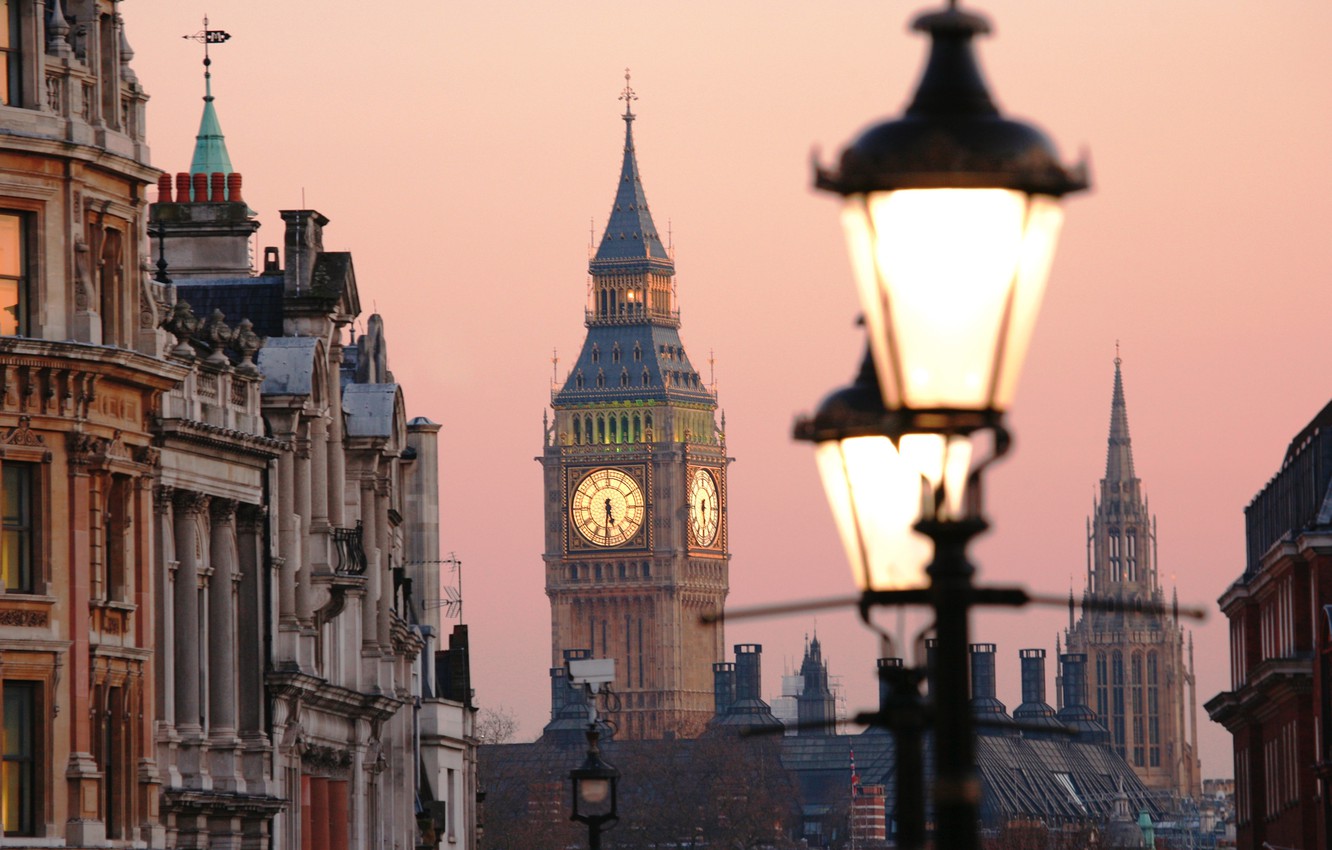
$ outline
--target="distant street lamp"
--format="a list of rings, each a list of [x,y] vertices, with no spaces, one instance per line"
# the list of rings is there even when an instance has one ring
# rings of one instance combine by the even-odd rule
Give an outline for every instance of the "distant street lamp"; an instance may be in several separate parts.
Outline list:
[[[614,679],[615,659],[605,658],[577,658],[566,661],[567,674],[572,685],[584,688],[588,706],[588,722],[586,733],[588,748],[584,763],[570,772],[573,792],[571,820],[588,825],[590,850],[600,850],[600,838],[604,827],[618,821],[617,803],[617,787],[620,774],[618,769],[602,760],[599,751],[599,728],[596,708],[598,695],[608,691]]]
[[[1001,420],[1012,398],[1036,318],[1062,219],[1059,198],[1088,187],[1085,166],[1063,167],[1046,135],[1030,125],[1002,117],[991,100],[973,52],[972,38],[989,31],[989,21],[950,2],[946,9],[917,16],[912,27],[931,36],[931,53],[913,100],[902,117],[872,126],[842,152],[835,170],[816,169],[816,186],[844,197],[843,222],[872,352],[854,384],[829,396],[814,417],[797,423],[796,438],[816,442],[821,476],[862,595],[862,617],[875,605],[925,601],[935,610],[936,669],[930,671],[936,751],[933,797],[936,846],[950,850],[978,848],[979,791],[968,689],[969,608],[984,598],[973,585],[967,545],[988,526],[981,514],[980,472],[1008,450],[1009,438]],[[972,469],[971,438],[982,430],[993,434],[994,453]],[[917,531],[933,543],[933,560],[923,542]]]
[[[599,732],[593,722],[587,730],[588,750],[584,763],[570,772],[573,788],[573,810],[571,820],[586,824],[589,832],[589,850],[600,850],[600,838],[603,827],[618,820],[617,807],[617,787],[620,774],[616,768],[601,759],[598,746]]]

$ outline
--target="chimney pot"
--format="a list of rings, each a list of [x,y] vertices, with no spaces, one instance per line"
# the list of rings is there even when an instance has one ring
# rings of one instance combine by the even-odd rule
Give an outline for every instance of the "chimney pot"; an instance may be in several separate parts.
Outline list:
[[[228,200],[234,203],[238,203],[243,201],[242,194],[242,177],[241,173],[234,172],[227,175],[227,190]]]
[[[191,199],[191,175],[186,172],[181,172],[176,174],[176,199],[178,203],[189,203]]]
[[[226,175],[220,172],[214,172],[209,175],[211,187],[210,202],[219,203],[225,201],[225,193]]]
[[[168,174],[161,174],[158,179],[158,203],[172,203],[172,177]]]
[[[208,176],[203,173],[195,173],[190,175],[192,182],[192,200],[197,203],[207,202],[208,196]]]

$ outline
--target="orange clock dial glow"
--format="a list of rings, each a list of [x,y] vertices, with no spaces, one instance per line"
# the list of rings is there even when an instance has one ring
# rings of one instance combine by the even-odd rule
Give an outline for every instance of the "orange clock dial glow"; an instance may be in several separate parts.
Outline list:
[[[645,501],[642,490],[630,475],[618,469],[597,469],[586,475],[578,484],[570,504],[570,517],[575,527],[587,541],[597,546],[610,547],[622,545],[635,535],[643,523],[646,511]]]
[[[701,468],[695,468],[690,475],[688,483],[690,529],[694,544],[700,546],[711,546],[715,540],[719,529],[720,515],[719,495],[716,480],[711,471]]]

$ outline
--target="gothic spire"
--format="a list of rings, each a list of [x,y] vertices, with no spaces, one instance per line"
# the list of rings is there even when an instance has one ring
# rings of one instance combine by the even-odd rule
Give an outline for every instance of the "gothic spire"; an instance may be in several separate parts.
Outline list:
[[[1132,451],[1121,372],[1121,359],[1118,355],[1118,345],[1114,362],[1115,370],[1109,431],[1105,480],[1109,482],[1127,482],[1135,479]]]
[[[623,117],[626,128],[622,167],[614,203],[601,241],[593,260],[593,266],[605,262],[619,262],[637,260],[670,262],[670,257],[660,239],[650,213],[637,163],[632,132],[632,124],[636,117],[632,111],[632,102],[638,99],[630,84],[630,72],[626,69],[626,85],[619,99],[626,101]]]

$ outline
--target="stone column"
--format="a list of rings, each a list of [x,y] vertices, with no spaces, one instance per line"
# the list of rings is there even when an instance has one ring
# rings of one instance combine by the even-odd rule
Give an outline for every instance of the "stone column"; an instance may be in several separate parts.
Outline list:
[[[210,671],[209,684],[210,728],[214,736],[233,737],[236,729],[236,640],[233,580],[238,577],[235,517],[237,504],[234,500],[214,498],[211,502],[210,558],[213,574],[210,581],[208,650]]]
[[[381,587],[378,608],[378,632],[377,639],[382,651],[387,653],[392,644],[391,633],[391,610],[395,594],[393,575],[390,569],[392,565],[392,528],[388,519],[388,511],[390,504],[391,481],[386,478],[376,482],[374,508],[377,535],[375,545],[379,553]]]
[[[204,561],[202,525],[207,513],[210,498],[194,491],[177,491],[174,496],[176,553],[179,560],[174,592],[176,661],[174,676],[176,728],[182,739],[179,765],[184,783],[190,787],[206,787],[202,748],[203,722],[201,700],[201,644],[199,592]]]
[[[346,492],[346,460],[343,442],[343,421],[341,403],[340,373],[342,348],[339,343],[330,347],[329,378],[329,391],[330,407],[327,436],[328,452],[328,515],[331,525],[338,527],[347,527],[345,506]]]
[[[153,493],[158,535],[158,554],[154,582],[155,595],[158,602],[155,631],[158,638],[158,652],[155,657],[157,700],[157,714],[162,725],[169,727],[174,724],[175,714],[174,675],[175,668],[174,601],[174,585],[178,564],[175,555],[175,537],[172,505],[174,490],[167,486],[157,486]]]
[[[295,461],[292,451],[283,451],[278,460],[278,504],[272,507],[277,510],[279,530],[279,553],[283,561],[280,574],[279,589],[279,618],[282,626],[289,627],[296,622],[296,572],[299,562],[297,523],[294,510],[295,476]]]
[[[309,537],[311,532],[312,489],[311,465],[311,441],[308,429],[305,437],[298,437],[295,443],[295,465],[294,498],[293,509],[300,519],[299,547],[302,553],[296,587],[296,615],[303,629],[313,628],[313,588],[312,583],[313,567],[308,556],[310,551]]]
[[[329,421],[322,417],[310,421],[311,475],[311,484],[313,493],[311,513],[311,524],[314,529],[319,530],[329,525],[331,503],[334,499],[329,487]]]
[[[370,650],[376,646],[378,639],[378,602],[382,585],[380,553],[376,547],[378,536],[378,525],[383,519],[376,510],[375,483],[373,479],[361,480],[361,505],[362,543],[367,560],[365,596],[362,611],[362,623],[363,649]]]

